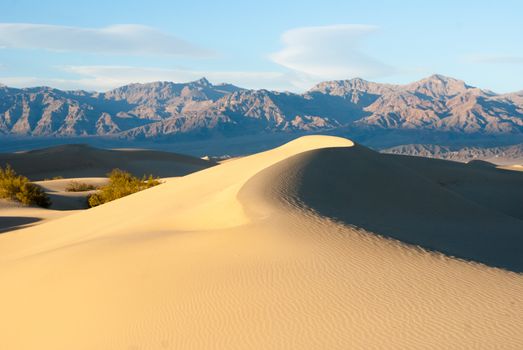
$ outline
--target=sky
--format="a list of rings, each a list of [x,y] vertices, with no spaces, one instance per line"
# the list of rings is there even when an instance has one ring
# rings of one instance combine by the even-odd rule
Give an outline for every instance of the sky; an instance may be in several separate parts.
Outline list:
[[[379,82],[405,84],[436,73],[461,79],[472,85],[502,93],[523,90],[523,0],[474,1],[463,0],[389,1],[384,0],[350,1],[267,0],[261,1],[204,0],[194,1],[45,0],[0,0],[0,83],[14,87],[49,86],[57,88],[105,91],[128,83],[158,81],[188,82],[205,76],[212,83],[226,82],[248,88],[303,92],[320,81],[360,78]]]

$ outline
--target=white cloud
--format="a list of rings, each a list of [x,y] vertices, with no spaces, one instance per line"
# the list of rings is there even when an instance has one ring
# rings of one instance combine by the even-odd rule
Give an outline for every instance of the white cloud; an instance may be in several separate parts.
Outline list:
[[[114,25],[102,28],[88,28],[26,23],[0,23],[0,48],[42,49],[53,51],[75,51],[93,53],[139,55],[171,55],[194,56],[209,56],[210,52],[172,35],[147,26],[131,24],[121,25]]]
[[[292,79],[286,73],[278,72],[257,72],[227,71],[207,71],[128,66],[96,66],[74,66],[58,67],[62,70],[78,76],[77,78],[65,79],[53,79],[30,77],[0,77],[0,82],[9,86],[19,87],[38,86],[44,85],[64,89],[81,89],[99,91],[105,91],[113,88],[132,83],[144,83],[156,81],[163,81],[186,82],[196,80],[204,76],[214,83],[226,82],[247,88],[269,88],[279,90],[297,90],[296,86],[292,84]]]
[[[42,78],[33,77],[27,76],[20,77],[12,76],[7,77],[0,77],[0,85],[5,85],[10,87],[21,88],[27,87],[46,86],[57,88],[64,88],[64,84],[68,81],[62,79]]]
[[[204,76],[214,83],[225,82],[248,88],[258,89],[262,88],[300,92],[310,88],[319,81],[360,77],[368,79],[382,78],[398,71],[366,54],[363,50],[364,39],[376,31],[377,27],[365,25],[335,25],[331,26],[296,28],[283,33],[282,40],[285,46],[279,51],[269,56],[271,60],[288,69],[279,68],[274,71],[211,71],[199,69],[176,69],[112,65],[81,65],[58,67],[59,70],[67,72],[72,78],[62,79],[13,76],[0,78],[0,82],[17,87],[44,85],[65,89],[81,89],[103,91],[134,82],[143,83],[155,81],[165,81],[184,82],[195,80]],[[0,24],[0,46],[13,47],[26,47],[112,53],[143,53],[196,55],[202,52],[183,41],[148,27],[129,25],[94,29],[26,24]]]
[[[362,44],[363,39],[376,31],[378,27],[366,25],[342,24],[338,25],[296,28],[283,33],[282,40],[284,47],[279,51],[270,55],[270,59],[274,62],[301,74],[314,81],[323,80],[361,77],[369,79],[387,76],[392,74],[396,71],[391,67],[370,56],[363,51]]]

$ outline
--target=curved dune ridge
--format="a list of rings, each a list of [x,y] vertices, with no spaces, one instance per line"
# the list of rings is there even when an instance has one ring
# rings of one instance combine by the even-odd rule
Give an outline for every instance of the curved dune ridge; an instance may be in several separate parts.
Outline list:
[[[273,150],[238,159],[180,178],[169,179],[164,184],[104,205],[36,226],[0,235],[0,311],[0,349],[344,349],[495,348],[518,349],[523,348],[523,276],[477,262],[518,270],[521,266],[514,249],[507,252],[508,260],[495,260],[502,249],[520,243],[517,229],[522,227],[516,189],[510,195],[510,187],[521,184],[521,173],[488,168],[471,170],[467,165],[380,155],[342,138],[309,135]],[[469,262],[404,244],[400,240],[475,261]],[[486,193],[473,191],[485,182],[505,184]],[[479,220],[470,230],[458,230]],[[485,247],[493,243],[494,255]]]

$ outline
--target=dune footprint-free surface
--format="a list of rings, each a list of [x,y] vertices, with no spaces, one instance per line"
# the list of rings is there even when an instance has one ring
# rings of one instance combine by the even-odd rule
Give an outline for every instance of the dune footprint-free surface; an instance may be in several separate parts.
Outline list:
[[[522,173],[448,162],[381,155],[342,138],[309,135],[272,150],[229,162],[182,177],[169,179],[164,184],[104,205],[33,227],[0,234],[0,349],[433,349],[450,348],[523,349],[523,285],[521,252],[523,215],[518,197],[523,179]]]

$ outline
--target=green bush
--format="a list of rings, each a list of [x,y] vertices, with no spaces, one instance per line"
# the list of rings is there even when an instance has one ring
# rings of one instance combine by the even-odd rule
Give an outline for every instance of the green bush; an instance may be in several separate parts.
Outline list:
[[[8,165],[4,169],[0,167],[0,198],[16,200],[26,205],[32,205],[34,204],[46,208],[50,206],[51,202],[47,195],[40,186],[31,183],[27,177],[19,175]]]
[[[88,203],[91,208],[111,201],[152,187],[160,184],[161,182],[156,178],[151,175],[140,178],[135,177],[129,173],[115,168],[109,175],[109,183],[106,185],[101,187],[97,193],[93,194],[88,197]]]
[[[93,190],[97,189],[97,187],[93,185],[76,181],[72,181],[66,186],[65,191],[70,192],[81,192]]]

